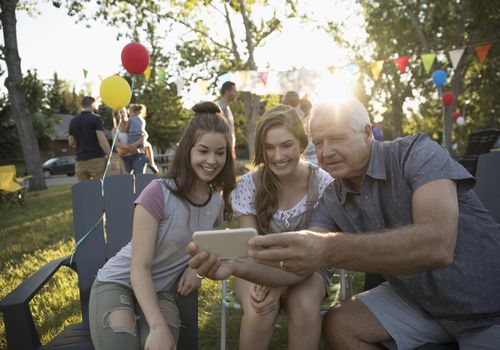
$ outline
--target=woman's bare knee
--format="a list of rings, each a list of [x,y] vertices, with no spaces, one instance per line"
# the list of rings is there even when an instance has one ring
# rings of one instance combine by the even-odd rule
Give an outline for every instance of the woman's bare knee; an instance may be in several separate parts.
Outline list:
[[[124,332],[129,333],[135,336],[136,334],[136,320],[135,316],[131,310],[127,308],[121,308],[110,311],[108,315],[106,316],[104,321],[105,325],[110,327],[113,331],[118,332]]]

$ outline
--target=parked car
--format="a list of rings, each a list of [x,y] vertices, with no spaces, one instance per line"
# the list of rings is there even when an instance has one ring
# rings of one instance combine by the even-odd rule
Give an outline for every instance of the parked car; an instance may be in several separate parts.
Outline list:
[[[49,159],[43,163],[43,172],[45,178],[50,178],[52,175],[65,174],[68,176],[74,176],[75,172],[75,168],[76,156],[63,156],[61,157],[57,157]]]

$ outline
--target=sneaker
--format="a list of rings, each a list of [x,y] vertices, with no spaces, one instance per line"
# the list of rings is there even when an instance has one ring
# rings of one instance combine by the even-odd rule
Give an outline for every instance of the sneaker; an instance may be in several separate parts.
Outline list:
[[[157,164],[153,164],[149,163],[148,166],[155,175],[159,173],[159,170],[157,166],[155,165]]]

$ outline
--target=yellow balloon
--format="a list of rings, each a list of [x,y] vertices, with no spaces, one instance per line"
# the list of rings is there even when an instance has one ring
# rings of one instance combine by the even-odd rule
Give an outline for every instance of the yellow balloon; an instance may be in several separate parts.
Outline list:
[[[113,75],[106,78],[101,82],[100,89],[100,96],[102,100],[106,105],[115,110],[121,109],[121,108],[126,106],[130,102],[131,96],[131,89],[129,83],[123,78],[117,75]]]

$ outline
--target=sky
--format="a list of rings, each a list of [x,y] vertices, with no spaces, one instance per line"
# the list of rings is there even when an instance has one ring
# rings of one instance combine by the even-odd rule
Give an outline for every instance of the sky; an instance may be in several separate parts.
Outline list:
[[[18,43],[22,69],[24,73],[28,70],[36,69],[40,78],[48,81],[56,71],[59,77],[75,85],[78,90],[91,88],[93,94],[97,94],[101,79],[118,72],[121,68],[120,55],[122,48],[130,41],[126,39],[116,40],[117,29],[98,23],[93,23],[90,29],[82,23],[76,23],[68,16],[63,8],[58,9],[49,4],[39,5],[40,14],[33,17],[24,12],[18,12]],[[333,65],[346,64],[346,53],[335,45],[326,33],[319,31],[312,25],[305,25],[298,20],[292,19],[285,22],[282,32],[271,35],[265,46],[255,51],[255,58],[259,69],[286,70],[296,68],[318,69]],[[346,16],[349,10],[333,6],[331,0],[315,0],[304,5],[303,11],[307,10],[319,18],[339,18],[339,16]],[[169,36],[169,47],[175,47],[176,33]],[[84,78],[83,68],[88,71],[88,76]],[[353,36],[358,33],[354,29]]]
[[[56,71],[60,78],[69,81],[80,89],[85,87],[85,82],[93,82],[95,86],[99,81],[99,75],[106,77],[119,71],[121,66],[120,55],[122,49],[129,41],[125,39],[116,40],[116,29],[108,27],[100,23],[93,23],[91,28],[87,28],[83,23],[76,24],[72,18],[67,15],[63,9],[58,9],[51,5],[47,4],[39,6],[41,14],[31,18],[26,12],[18,12],[17,30],[19,51],[21,59],[21,67],[24,73],[28,70],[36,69],[40,78],[49,80]],[[84,78],[83,69],[87,69],[88,73],[87,79]]]

